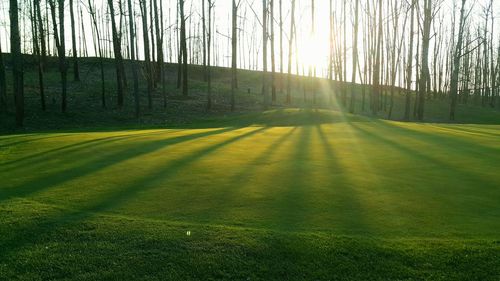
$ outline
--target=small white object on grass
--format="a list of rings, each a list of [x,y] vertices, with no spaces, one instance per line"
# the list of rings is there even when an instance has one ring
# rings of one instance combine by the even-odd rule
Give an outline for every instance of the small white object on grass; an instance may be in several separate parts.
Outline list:
[[[190,236],[191,234],[190,230],[189,232],[188,230],[186,233],[187,236]]]

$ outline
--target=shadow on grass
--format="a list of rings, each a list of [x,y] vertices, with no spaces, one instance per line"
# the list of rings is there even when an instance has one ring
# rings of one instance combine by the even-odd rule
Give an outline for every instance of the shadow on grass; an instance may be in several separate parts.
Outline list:
[[[62,134],[45,136],[29,138],[30,136],[39,135],[37,134],[30,134],[32,133],[24,135],[24,134],[3,138],[0,138],[0,142],[4,142],[6,140],[24,138],[28,138],[30,139],[16,141],[7,143],[0,143],[0,149],[3,148],[7,147],[12,146],[29,143],[32,142],[46,139],[57,138],[70,135],[71,134]]]
[[[230,211],[229,208],[233,206],[230,204],[235,202],[233,196],[240,192],[249,185],[245,183],[253,177],[257,177],[260,169],[265,169],[266,162],[276,154],[280,146],[285,142],[293,135],[297,132],[297,127],[293,127],[288,131],[267,146],[257,157],[247,164],[238,172],[230,176],[227,180],[228,184],[226,185],[231,188],[222,190],[216,193],[220,195],[216,200],[219,203],[215,209],[209,214],[211,219],[223,219],[226,212]],[[230,221],[225,222],[230,225]],[[284,175],[276,175],[280,177]]]
[[[340,210],[332,210],[333,213],[339,214],[338,218],[342,225],[339,227],[344,227],[347,229],[354,229],[361,233],[370,234],[373,232],[369,227],[363,214],[364,207],[358,198],[356,191],[352,188],[353,184],[348,176],[349,174],[338,160],[338,156],[334,150],[321,126],[315,126],[320,139],[326,160],[327,168],[328,172],[336,174],[336,181],[331,180],[330,184],[345,187],[341,189],[337,189],[335,195],[339,197],[334,199],[346,206]]]
[[[477,142],[468,141],[463,138],[456,136],[445,134],[443,130],[440,132],[432,132],[431,130],[427,130],[425,125],[420,129],[410,128],[406,126],[397,125],[397,123],[378,121],[372,123],[382,130],[388,130],[396,133],[401,136],[407,136],[442,148],[458,155],[468,155],[476,160],[485,161],[487,164],[494,165],[499,163],[500,159],[497,155],[500,155],[500,150],[482,145],[481,143]],[[437,129],[441,129],[439,126]]]
[[[84,149],[89,148],[93,148],[107,144],[114,143],[120,141],[126,141],[143,137],[162,134],[166,135],[172,133],[179,132],[179,130],[172,130],[167,132],[163,131],[158,131],[146,133],[139,133],[119,135],[93,139],[79,142],[36,153],[9,161],[0,164],[2,171],[6,172],[17,169],[24,169],[31,168],[34,166],[41,166],[46,165],[46,161],[50,161],[54,158],[56,159],[60,156],[66,155],[70,152],[73,159],[78,159],[79,156],[86,156],[85,154],[89,152]]]
[[[448,175],[443,175],[443,177],[449,177],[455,179],[460,179],[469,184],[464,186],[471,188],[474,186],[478,186],[494,189],[495,185],[493,182],[485,180],[479,175],[470,172],[466,167],[460,168],[433,156],[431,156],[419,150],[410,148],[398,142],[383,136],[380,132],[376,133],[366,129],[356,124],[350,123],[351,127],[359,132],[363,135],[392,150],[396,151],[400,155],[405,155],[411,158],[420,160],[423,163],[434,164],[446,168],[449,173]],[[439,145],[439,142],[434,139],[429,145]],[[410,130],[413,133],[408,137],[418,137],[418,134]],[[449,150],[451,147],[443,146],[444,151]],[[418,163],[415,163],[415,167],[418,168]],[[396,131],[399,127],[391,129]],[[458,148],[451,148],[452,151]],[[405,130],[401,130],[401,132],[405,132]]]
[[[35,243],[39,238],[63,226],[72,225],[76,225],[80,222],[101,212],[109,210],[119,205],[124,203],[138,193],[150,189],[155,188],[156,184],[174,175],[179,171],[195,161],[211,154],[221,148],[243,139],[267,130],[267,128],[257,128],[253,130],[225,140],[219,143],[203,148],[177,160],[172,161],[141,178],[127,185],[116,190],[110,194],[93,201],[89,206],[74,210],[68,210],[58,215],[43,219],[43,223],[34,222],[14,230],[12,237],[3,237],[0,241],[0,248],[5,250],[0,254],[0,258],[5,258],[27,243]],[[148,147],[142,146],[141,154],[154,151],[165,145],[170,144],[177,143],[202,137],[231,131],[234,129],[222,129],[220,130],[212,131],[175,138],[169,141],[155,142]],[[96,168],[95,164],[90,163],[85,167],[80,167],[79,171],[83,170],[84,172],[72,173],[61,179],[54,181],[47,181],[41,186],[36,185],[38,190],[42,188],[48,188],[65,181],[67,181],[104,168],[100,166]],[[129,158],[138,156],[137,152],[133,154],[119,154],[119,159],[115,159],[113,163],[125,160]],[[13,196],[25,196],[37,190],[27,189],[22,192],[7,194]],[[19,235],[23,233],[35,233],[38,235]],[[4,200],[10,197],[2,196]],[[23,236],[25,239],[18,238]]]
[[[492,132],[486,128],[482,130],[475,129],[471,128],[466,125],[460,126],[444,126],[447,124],[439,124],[442,126],[432,126],[443,130],[444,130],[456,133],[468,135],[474,135],[484,137],[491,137],[500,138],[500,128],[498,129],[499,133],[496,133]],[[494,130],[493,128],[490,130]]]
[[[228,132],[237,128],[222,128],[224,129],[213,130],[170,138],[140,143],[126,149],[123,149],[92,161],[88,161],[75,166],[65,167],[60,171],[46,175],[40,178],[37,178],[13,187],[0,189],[0,202],[8,199],[12,197],[23,197],[58,185],[68,181],[76,179],[129,159],[153,152],[166,146],[213,135]]]

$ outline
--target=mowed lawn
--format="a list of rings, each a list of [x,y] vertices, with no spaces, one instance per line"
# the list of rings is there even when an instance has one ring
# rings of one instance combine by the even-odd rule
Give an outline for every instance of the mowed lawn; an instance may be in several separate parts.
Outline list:
[[[482,125],[420,124],[386,121],[316,110],[279,110],[259,114],[201,123],[191,128],[45,133],[0,136],[0,280],[24,279],[29,280],[268,280],[500,280],[500,125]]]

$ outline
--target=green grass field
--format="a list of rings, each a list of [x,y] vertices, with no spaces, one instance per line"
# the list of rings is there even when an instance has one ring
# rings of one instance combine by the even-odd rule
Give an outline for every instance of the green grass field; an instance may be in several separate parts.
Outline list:
[[[340,113],[336,111],[305,109],[287,109],[239,115],[164,129],[118,130],[84,130],[77,132],[31,133],[0,136],[0,279],[49,280],[449,280],[500,280],[500,125],[470,125],[396,122]]]

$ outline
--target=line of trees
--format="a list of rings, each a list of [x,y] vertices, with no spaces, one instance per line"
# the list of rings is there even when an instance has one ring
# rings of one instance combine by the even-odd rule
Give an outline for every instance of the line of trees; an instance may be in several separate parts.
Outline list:
[[[177,0],[173,1],[143,0],[68,0],[9,0],[9,45],[13,79],[13,89],[17,124],[22,127],[24,115],[24,102],[23,53],[32,53],[37,60],[41,110],[46,110],[45,75],[48,56],[57,56],[61,82],[61,112],[67,112],[67,87],[68,65],[72,64],[73,81],[80,81],[79,58],[89,55],[88,41],[93,44],[94,50],[89,51],[99,58],[101,82],[101,101],[103,109],[107,107],[108,94],[105,85],[103,60],[107,57],[114,59],[116,78],[116,108],[122,108],[127,94],[127,69],[131,69],[133,84],[131,91],[137,118],[141,112],[139,83],[144,77],[149,110],[153,108],[153,92],[161,92],[164,109],[167,105],[165,62],[178,63],[177,86],[186,97],[189,93],[188,64],[203,64],[203,77],[207,84],[207,110],[212,108],[212,66],[231,66],[231,110],[235,110],[238,85],[238,68],[262,70],[262,92],[264,108],[278,103],[278,95],[283,95],[286,104],[292,104],[292,74],[306,74],[312,78],[319,76],[338,81],[329,95],[329,103],[338,100],[350,112],[369,111],[376,115],[384,111],[389,119],[394,118],[393,108],[396,94],[404,95],[404,115],[396,118],[424,120],[426,101],[434,99],[449,99],[449,119],[455,120],[457,103],[467,103],[495,107],[499,105],[500,83],[500,30],[495,26],[494,0],[386,0],[349,0],[321,2],[320,9],[314,0],[267,0],[257,1],[232,0],[227,34],[216,19],[225,16],[215,13],[220,0]],[[328,51],[322,64],[310,63],[306,54],[317,50],[302,50],[304,33],[312,40],[317,40],[318,9],[327,10],[327,40],[313,42],[325,44]],[[0,108],[5,111],[8,105],[4,54],[0,58]],[[316,104],[316,79],[310,79],[309,93]],[[71,48],[66,48],[66,33],[71,33]],[[360,95],[356,94],[355,84],[363,84]],[[69,12],[70,30],[64,26]],[[297,15],[299,5],[306,10]]]

